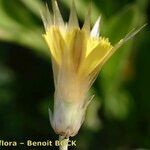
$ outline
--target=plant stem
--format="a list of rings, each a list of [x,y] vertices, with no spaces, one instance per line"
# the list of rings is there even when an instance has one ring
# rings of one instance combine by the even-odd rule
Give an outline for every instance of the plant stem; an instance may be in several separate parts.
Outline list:
[[[68,150],[68,144],[69,138],[65,138],[64,136],[59,136],[60,146],[59,145],[59,150]]]

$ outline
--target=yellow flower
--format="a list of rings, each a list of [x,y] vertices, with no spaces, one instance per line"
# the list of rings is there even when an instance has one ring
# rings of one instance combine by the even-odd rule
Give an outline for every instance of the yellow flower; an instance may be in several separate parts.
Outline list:
[[[82,29],[79,27],[78,20],[76,13],[76,10],[74,0],[72,4],[71,11],[68,23],[64,23],[56,1],[52,0],[53,15],[49,12],[48,7],[46,15],[42,17],[44,24],[46,32],[43,36],[50,49],[51,57],[53,66],[54,80],[55,85],[54,108],[54,112],[53,117],[50,111],[51,117],[51,123],[56,133],[67,137],[75,135],[78,131],[83,121],[84,116],[86,108],[90,100],[87,98],[87,94],[91,86],[104,63],[106,62],[119,47],[141,30],[142,26],[138,31],[133,31],[125,36],[125,38],[120,40],[117,44],[113,46],[109,41],[109,39],[99,35],[99,31],[100,17],[98,18],[91,31],[90,30],[90,7]]]

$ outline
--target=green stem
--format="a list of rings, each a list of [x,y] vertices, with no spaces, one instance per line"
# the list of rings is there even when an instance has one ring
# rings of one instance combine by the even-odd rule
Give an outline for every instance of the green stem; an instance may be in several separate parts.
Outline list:
[[[60,146],[59,145],[59,150],[68,150],[68,144],[69,138],[65,138],[64,136],[59,136]]]

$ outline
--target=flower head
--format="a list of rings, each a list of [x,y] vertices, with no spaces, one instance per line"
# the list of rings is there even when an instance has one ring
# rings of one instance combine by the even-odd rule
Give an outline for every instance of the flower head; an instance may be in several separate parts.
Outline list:
[[[95,80],[100,70],[103,65],[121,45],[125,43],[129,39],[135,35],[141,28],[137,31],[133,31],[126,36],[122,39],[114,46],[110,43],[108,38],[102,37],[99,32],[100,20],[101,19],[99,16],[91,31],[90,22],[90,7],[82,29],[79,26],[74,2],[73,0],[70,14],[69,21],[67,24],[63,20],[57,4],[56,0],[52,0],[53,14],[49,12],[48,7],[46,15],[42,17],[44,24],[46,32],[43,36],[50,49],[51,56],[53,68],[54,80],[55,85],[54,108],[54,114],[51,114],[51,123],[56,133],[67,137],[76,135],[83,121],[86,108],[89,102],[89,97],[88,99],[87,94],[92,84]]]

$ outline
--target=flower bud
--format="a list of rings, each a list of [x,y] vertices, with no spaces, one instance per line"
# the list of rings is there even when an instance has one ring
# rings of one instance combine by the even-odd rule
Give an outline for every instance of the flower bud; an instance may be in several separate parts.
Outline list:
[[[52,126],[55,132],[60,135],[66,137],[75,136],[78,132],[83,122],[86,109],[85,106],[86,108],[85,104],[83,107],[83,104],[76,102],[77,101],[72,102],[57,100],[55,99],[54,113],[52,117],[51,112],[50,113],[50,118]]]

